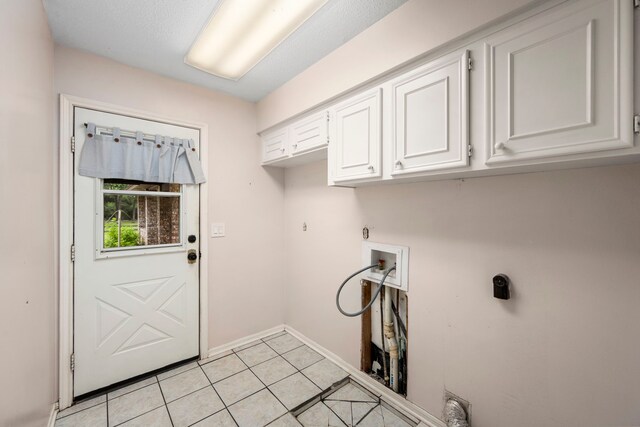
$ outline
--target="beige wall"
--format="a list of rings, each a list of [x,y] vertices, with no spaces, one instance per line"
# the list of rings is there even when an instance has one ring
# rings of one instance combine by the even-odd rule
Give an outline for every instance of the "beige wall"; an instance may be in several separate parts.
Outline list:
[[[539,0],[410,0],[384,18],[292,79],[258,102],[258,129],[263,130],[352,88],[457,37],[461,36],[497,18],[533,3],[539,3]]]
[[[640,165],[609,167],[353,189],[326,187],[326,161],[287,170],[285,178],[285,241],[287,265],[286,323],[358,367],[360,320],[342,317],[334,306],[334,294],[341,280],[361,266],[361,227],[370,226],[372,241],[410,246],[409,309],[409,399],[436,416],[441,414],[444,387],[472,402],[474,427],[621,426],[640,425],[640,342],[637,337],[640,322]],[[492,298],[491,277],[505,272],[513,281],[513,298],[506,302]],[[359,286],[355,281],[344,294],[344,306],[354,309],[359,305]],[[302,232],[302,222],[308,223],[308,232]]]
[[[283,271],[281,262],[283,247],[282,219],[283,205],[283,172],[278,170],[267,170],[261,167],[258,139],[255,133],[256,123],[255,105],[236,98],[166,78],[100,57],[56,45],[55,52],[55,94],[64,93],[151,112],[156,114],[187,121],[208,123],[209,140],[204,142],[209,148],[209,222],[226,222],[226,238],[209,239],[209,252],[207,260],[209,267],[209,346],[213,347],[283,323]],[[201,230],[201,238],[208,238],[209,230]]]
[[[42,4],[39,0],[0,1],[0,51],[2,55],[0,70],[0,190],[3,199],[0,203],[0,264],[2,295],[0,299],[0,335],[3,339],[0,354],[0,426],[45,426],[53,402],[57,399],[55,372],[56,334],[54,268],[53,250],[54,228],[53,144],[51,138],[53,115],[52,92],[53,46]]]

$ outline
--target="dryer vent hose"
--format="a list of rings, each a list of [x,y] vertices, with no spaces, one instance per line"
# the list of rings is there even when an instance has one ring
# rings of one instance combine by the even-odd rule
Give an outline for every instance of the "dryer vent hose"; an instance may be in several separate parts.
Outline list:
[[[467,420],[467,414],[463,406],[457,401],[453,399],[449,399],[445,404],[444,415],[444,419],[448,427],[469,427],[469,424]]]

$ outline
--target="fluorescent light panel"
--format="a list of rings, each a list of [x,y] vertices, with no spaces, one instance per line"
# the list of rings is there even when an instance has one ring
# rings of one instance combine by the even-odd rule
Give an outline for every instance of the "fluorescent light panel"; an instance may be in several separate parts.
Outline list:
[[[326,3],[329,0],[221,0],[221,4],[214,13],[192,46],[185,59],[187,64],[212,74],[229,79],[238,80],[250,70]]]

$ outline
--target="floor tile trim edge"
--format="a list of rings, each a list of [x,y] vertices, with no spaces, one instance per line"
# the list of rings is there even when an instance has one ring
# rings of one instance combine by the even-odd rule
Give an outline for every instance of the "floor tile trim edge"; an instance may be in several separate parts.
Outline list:
[[[208,350],[207,358],[213,357],[219,354],[247,344],[251,342],[282,331],[286,330],[286,326],[283,324],[244,337],[219,346],[214,347]]]
[[[399,398],[393,392],[348,363],[338,356],[304,335],[289,325],[284,325],[285,331],[289,333],[323,356],[343,369],[356,380],[371,390],[378,394],[388,403],[416,418],[422,423],[429,427],[447,427],[444,422],[417,405],[403,398]]]

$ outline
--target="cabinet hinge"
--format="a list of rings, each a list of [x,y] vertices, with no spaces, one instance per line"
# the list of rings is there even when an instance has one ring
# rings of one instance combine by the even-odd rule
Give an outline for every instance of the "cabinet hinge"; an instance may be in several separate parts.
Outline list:
[[[71,139],[71,152],[74,153],[75,153],[75,136],[72,136]]]
[[[472,157],[473,153],[473,147],[470,143],[468,146],[468,157]]]
[[[329,122],[330,120],[330,114],[328,110],[326,113],[326,121]]]
[[[72,372],[75,371],[75,353],[72,353],[70,356],[70,369]]]
[[[75,246],[76,245],[72,244],[70,250],[70,254],[71,262],[75,262]]]
[[[468,70],[472,70],[473,68],[473,60],[470,55],[468,58]]]
[[[634,115],[633,121],[634,125],[634,133],[639,134],[640,132],[640,115]]]

